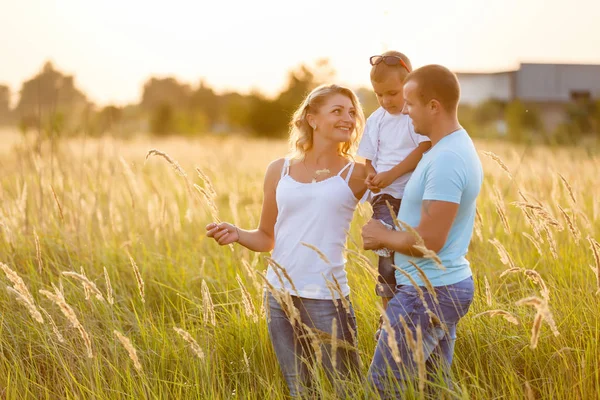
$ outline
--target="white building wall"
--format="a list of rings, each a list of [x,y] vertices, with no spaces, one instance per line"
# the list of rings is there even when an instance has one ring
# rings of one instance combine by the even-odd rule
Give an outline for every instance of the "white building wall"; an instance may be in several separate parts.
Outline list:
[[[476,105],[490,99],[495,99],[505,101],[509,101],[513,99],[513,80],[514,72],[503,72],[501,73],[486,74],[472,73],[457,73],[461,90],[460,102],[463,104]]]

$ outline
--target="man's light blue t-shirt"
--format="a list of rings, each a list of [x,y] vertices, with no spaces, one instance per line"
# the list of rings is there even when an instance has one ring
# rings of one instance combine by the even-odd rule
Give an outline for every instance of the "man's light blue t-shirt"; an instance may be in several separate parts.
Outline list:
[[[434,200],[450,202],[459,204],[458,212],[452,225],[446,242],[438,254],[446,270],[439,268],[433,260],[408,256],[396,252],[394,256],[395,265],[409,274],[420,286],[425,286],[415,267],[407,261],[411,260],[421,268],[434,286],[451,285],[472,276],[469,263],[465,257],[471,239],[476,211],[476,200],[481,188],[483,177],[483,171],[477,152],[471,139],[463,128],[444,137],[427,152],[423,156],[413,173],[406,187],[398,215],[398,219],[415,228],[420,224],[422,204],[424,200]],[[397,285],[411,285],[409,279],[396,270]]]

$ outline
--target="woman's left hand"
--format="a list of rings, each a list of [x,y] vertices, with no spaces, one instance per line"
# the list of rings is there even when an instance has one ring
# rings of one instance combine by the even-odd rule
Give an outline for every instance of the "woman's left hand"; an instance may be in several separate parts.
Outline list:
[[[372,218],[369,222],[362,227],[363,248],[366,250],[374,250],[379,249],[383,247],[382,241],[383,235],[389,234],[389,231],[382,223]]]

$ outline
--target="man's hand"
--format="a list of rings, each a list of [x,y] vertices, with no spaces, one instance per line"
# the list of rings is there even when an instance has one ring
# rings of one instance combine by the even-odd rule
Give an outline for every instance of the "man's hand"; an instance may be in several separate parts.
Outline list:
[[[363,249],[368,250],[374,250],[379,249],[383,247],[382,240],[384,236],[390,232],[382,223],[377,220],[372,219],[362,227]]]
[[[394,182],[395,178],[394,174],[390,171],[387,171],[376,174],[371,180],[371,184],[381,189],[388,187],[390,184]]]

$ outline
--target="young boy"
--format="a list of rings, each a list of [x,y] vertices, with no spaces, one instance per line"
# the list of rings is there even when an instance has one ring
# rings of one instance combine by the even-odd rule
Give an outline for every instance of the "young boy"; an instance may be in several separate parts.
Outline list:
[[[403,90],[403,80],[412,69],[410,61],[404,54],[396,51],[389,51],[369,58],[372,66],[370,77],[380,108],[373,112],[368,119],[358,150],[358,155],[365,158],[369,172],[366,182],[373,195],[370,200],[373,208],[373,218],[381,220],[389,225],[394,226],[386,201],[390,203],[397,216],[405,186],[425,151],[432,146],[428,138],[415,133],[411,118],[401,113],[404,107]],[[379,256],[378,267],[379,278],[375,293],[382,298],[384,310],[394,293],[396,285],[395,272],[393,265],[393,253],[388,256]]]

